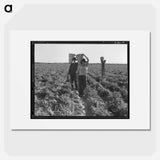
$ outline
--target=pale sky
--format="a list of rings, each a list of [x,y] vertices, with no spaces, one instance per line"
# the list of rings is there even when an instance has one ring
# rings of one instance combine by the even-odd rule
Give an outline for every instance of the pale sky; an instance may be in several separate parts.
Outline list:
[[[92,63],[100,63],[100,57],[103,56],[105,60],[106,58],[106,63],[127,63],[127,44],[35,44],[35,62],[39,62],[52,63],[57,62],[55,63],[60,63],[65,62],[65,63],[69,62],[69,53],[82,54],[82,53],[86,55],[89,59],[89,62]]]

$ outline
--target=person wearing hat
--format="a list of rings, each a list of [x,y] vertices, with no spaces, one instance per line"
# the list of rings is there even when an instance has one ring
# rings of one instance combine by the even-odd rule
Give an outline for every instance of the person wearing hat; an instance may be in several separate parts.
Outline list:
[[[75,89],[78,90],[77,79],[77,74],[78,62],[76,56],[74,56],[70,65],[68,75],[69,73],[71,85],[71,86],[73,90],[75,85]]]
[[[79,91],[79,96],[82,97],[84,93],[84,91],[87,85],[87,81],[88,67],[89,60],[88,57],[83,54],[83,57],[79,65],[78,66],[77,72],[78,76]]]

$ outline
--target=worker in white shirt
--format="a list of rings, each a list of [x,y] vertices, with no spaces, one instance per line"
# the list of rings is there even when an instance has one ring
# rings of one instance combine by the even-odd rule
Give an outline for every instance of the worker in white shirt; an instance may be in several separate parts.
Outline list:
[[[89,60],[88,57],[83,54],[83,57],[79,65],[78,66],[77,72],[78,76],[79,91],[79,96],[82,97],[84,93],[84,91],[87,85],[87,81],[88,67]]]

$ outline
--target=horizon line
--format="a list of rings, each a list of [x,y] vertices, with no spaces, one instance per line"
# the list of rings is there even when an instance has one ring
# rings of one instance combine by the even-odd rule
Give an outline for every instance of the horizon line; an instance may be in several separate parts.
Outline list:
[[[48,63],[46,64],[50,63],[49,64],[57,63],[58,65],[58,63],[65,64],[71,64],[68,62],[33,62],[36,63]],[[129,64],[127,63],[104,63],[107,64]],[[95,62],[93,63],[88,63],[91,64],[101,64],[101,62]]]

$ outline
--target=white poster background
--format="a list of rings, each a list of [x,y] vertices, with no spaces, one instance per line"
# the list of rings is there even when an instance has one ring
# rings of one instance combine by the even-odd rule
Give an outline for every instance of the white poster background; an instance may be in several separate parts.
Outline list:
[[[10,31],[10,45],[9,43],[10,50],[10,99],[10,116],[11,114],[10,123],[11,130],[34,129],[70,129],[72,130],[77,129],[98,130],[96,129],[115,130],[150,130],[150,32],[146,31],[80,31]],[[125,41],[130,41],[130,119],[63,119],[30,119],[30,111],[31,107],[30,96],[31,98],[30,91],[31,87],[30,82],[30,63],[31,58],[30,47],[30,41],[37,41],[35,40],[52,41],[75,41],[73,40],[82,41]]]

